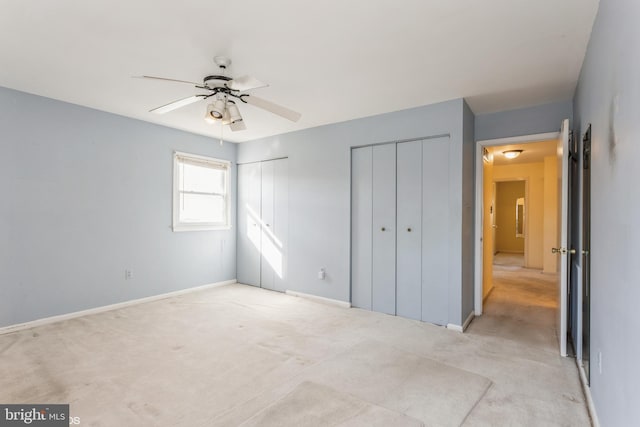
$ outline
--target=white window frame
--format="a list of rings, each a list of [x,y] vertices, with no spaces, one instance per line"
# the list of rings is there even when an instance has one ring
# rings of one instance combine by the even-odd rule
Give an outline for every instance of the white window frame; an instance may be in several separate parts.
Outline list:
[[[230,190],[231,168],[231,162],[226,160],[218,159],[205,156],[182,152],[174,151],[173,160],[173,221],[172,228],[174,232],[189,231],[222,230],[226,230],[231,228],[230,212]],[[218,167],[222,167],[225,171],[225,186],[224,190],[225,220],[221,223],[199,222],[201,223],[185,222],[180,222],[179,218],[180,210],[180,186],[179,165],[180,159],[183,159],[198,163],[214,165]]]

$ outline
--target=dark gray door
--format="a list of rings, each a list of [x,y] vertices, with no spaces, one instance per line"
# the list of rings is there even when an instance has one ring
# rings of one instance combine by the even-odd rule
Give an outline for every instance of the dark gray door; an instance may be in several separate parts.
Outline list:
[[[581,262],[580,255],[574,252],[579,242],[582,231],[580,227],[580,217],[581,213],[580,204],[580,198],[581,166],[580,161],[581,155],[579,139],[572,131],[570,135],[569,172],[568,178],[569,192],[569,202],[568,206],[569,210],[568,219],[569,235],[569,244],[572,251],[569,251],[569,262],[568,301],[568,341],[567,352],[568,356],[575,357],[579,352],[577,346],[580,342],[578,335],[580,328],[578,324],[580,318],[579,295],[580,294],[578,286],[581,280],[579,276]]]
[[[582,360],[588,384],[590,382],[590,281],[590,198],[591,194],[590,173],[591,141],[591,126],[590,124],[583,138],[583,234],[582,257]]]

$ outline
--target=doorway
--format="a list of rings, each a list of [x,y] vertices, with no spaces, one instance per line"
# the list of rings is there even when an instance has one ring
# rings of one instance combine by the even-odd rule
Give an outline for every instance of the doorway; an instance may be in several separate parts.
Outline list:
[[[525,221],[525,201],[529,201],[526,195],[527,180],[495,180],[492,186],[493,192],[491,199],[495,201],[490,209],[493,211],[492,225],[494,238],[493,243],[493,264],[525,267],[526,236]]]
[[[566,248],[566,238],[560,239],[566,227],[563,216],[566,205],[561,203],[560,195],[565,196],[564,186],[567,181],[561,167],[565,159],[556,155],[563,152],[562,146],[568,139],[568,121],[564,121],[562,132],[477,142],[476,175],[476,260],[475,315],[481,315],[483,311],[483,300],[489,297],[494,286],[494,262],[497,255],[496,277],[506,272],[499,264],[512,264],[508,268],[525,268],[522,272],[510,276],[507,281],[523,276],[534,274],[550,282],[549,286],[540,291],[547,296],[537,300],[551,311],[547,315],[554,324],[554,313],[563,313],[557,317],[558,335],[563,336],[562,330],[566,328],[566,311],[563,306],[566,302],[566,280],[558,280],[562,256],[558,246]],[[525,197],[510,195],[509,222],[500,222],[501,187],[518,181],[525,186]],[[506,227],[513,246],[506,246],[499,241],[501,229]],[[516,300],[522,296],[536,300],[536,296],[529,291],[512,297]],[[566,356],[566,340],[560,339],[560,353]],[[522,267],[514,265],[514,254],[520,254]],[[503,299],[507,293],[501,291],[494,299]],[[509,152],[517,153],[508,161]],[[501,255],[500,248],[508,256]]]

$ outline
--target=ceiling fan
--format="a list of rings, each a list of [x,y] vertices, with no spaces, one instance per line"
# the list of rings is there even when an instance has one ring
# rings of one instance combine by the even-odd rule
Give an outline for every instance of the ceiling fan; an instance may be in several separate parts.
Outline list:
[[[138,78],[149,79],[190,84],[196,88],[206,92],[183,98],[150,110],[150,112],[157,114],[163,114],[202,100],[207,100],[211,99],[206,108],[205,120],[210,123],[220,122],[224,125],[229,125],[232,131],[246,130],[246,126],[237,105],[237,101],[255,106],[297,123],[301,116],[300,113],[245,92],[254,89],[262,88],[268,85],[251,76],[247,75],[235,78],[225,75],[225,71],[231,63],[230,59],[224,56],[216,56],[213,61],[220,67],[220,74],[205,76],[202,83],[143,75]]]

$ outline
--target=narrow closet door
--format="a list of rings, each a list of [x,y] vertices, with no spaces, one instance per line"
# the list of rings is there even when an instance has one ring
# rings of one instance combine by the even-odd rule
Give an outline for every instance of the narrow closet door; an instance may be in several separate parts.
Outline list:
[[[351,304],[355,307],[371,310],[372,294],[372,200],[373,193],[372,186],[372,147],[363,147],[352,150],[352,167],[351,212],[352,219],[351,230]]]
[[[394,315],[396,311],[396,272],[395,268],[396,258],[396,144],[373,146],[372,163],[373,167],[372,218],[373,222],[372,243],[372,310]]]
[[[274,161],[266,161],[261,163],[261,176],[262,180],[261,193],[261,219],[262,223],[261,236],[261,286],[264,288],[274,290],[274,265],[276,265],[276,248],[273,236],[274,216]]]
[[[273,235],[269,236],[273,239],[273,251],[274,289],[283,292],[287,290],[288,234],[288,159],[279,159],[273,161],[274,169],[274,202]]]
[[[448,293],[449,243],[448,239],[450,215],[449,204],[449,138],[428,139],[423,142],[422,214],[422,321],[443,325],[448,324],[448,307],[449,297]]]
[[[261,170],[260,163],[238,165],[238,220],[237,243],[237,278],[239,283],[256,286],[260,286],[260,266],[261,230],[260,226],[261,198]]]
[[[418,320],[422,318],[421,306],[422,306],[421,296],[422,255],[421,251],[422,241],[422,141],[412,141],[414,142],[398,143],[397,148],[397,262],[396,284],[397,292],[396,297],[397,315]]]

